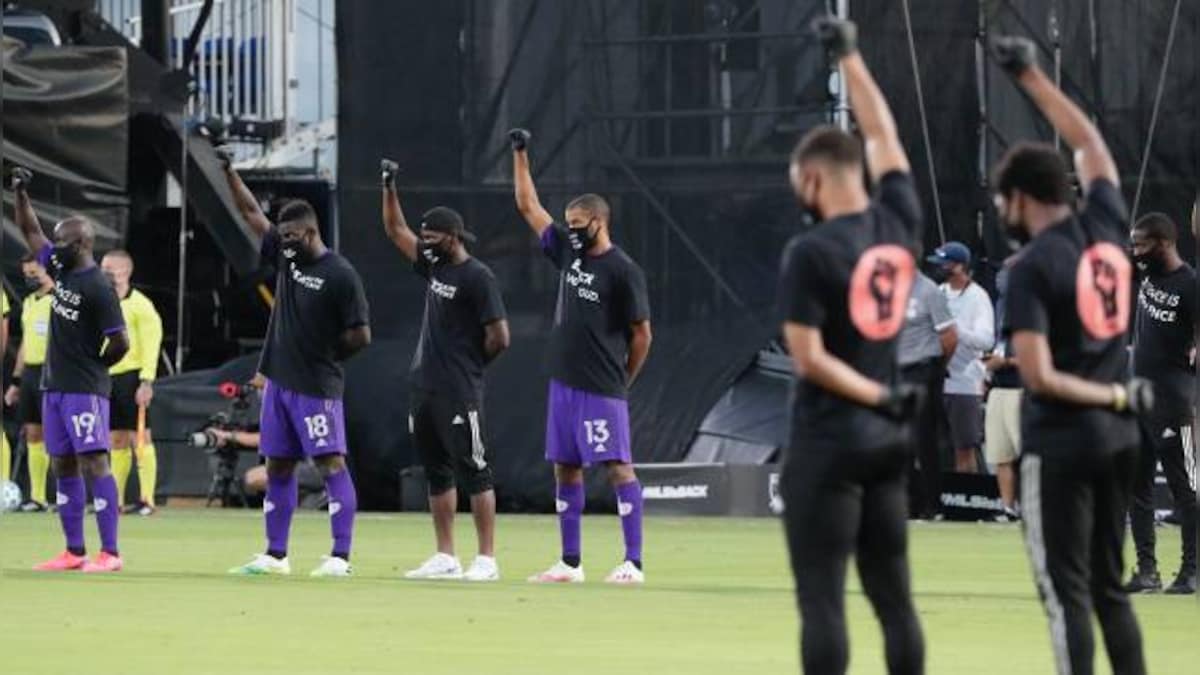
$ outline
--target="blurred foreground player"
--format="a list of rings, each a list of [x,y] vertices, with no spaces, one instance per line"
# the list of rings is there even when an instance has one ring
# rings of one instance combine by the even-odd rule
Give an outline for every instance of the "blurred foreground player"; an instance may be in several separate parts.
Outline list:
[[[541,205],[531,175],[527,145],[531,135],[523,129],[510,130],[514,167],[515,196],[519,212],[538,236],[543,252],[560,272],[559,291],[549,349],[550,388],[546,427],[546,459],[554,463],[562,552],[560,560],[544,572],[529,579],[536,583],[582,582],[580,527],[584,502],[583,467],[603,463],[616,494],[625,543],[625,560],[608,575],[606,582],[620,584],[644,584],[642,565],[642,489],[633,469],[627,391],[644,364],[651,344],[650,311],[643,269],[609,239],[610,206],[600,195],[587,194],[574,198],[565,209],[565,224],[556,222]]]
[[[268,378],[264,388],[260,424],[260,452],[267,460],[268,484],[263,506],[268,549],[229,573],[246,575],[291,574],[287,553],[291,522],[298,498],[296,467],[306,457],[314,460],[325,479],[334,548],[311,575],[321,577],[344,577],[352,574],[349,559],[358,497],[345,461],[346,435],[343,404],[344,372],[340,363],[370,344],[368,308],[361,280],[349,262],[323,245],[314,208],[302,201],[290,201],[279,210],[277,227],[264,215],[257,200],[226,160],[224,170],[239,210],[255,232],[262,237],[262,257],[277,264],[276,298],[258,371]]]
[[[1195,271],[1182,260],[1177,248],[1178,229],[1167,215],[1153,212],[1139,219],[1130,232],[1134,259],[1142,274],[1135,320],[1133,361],[1135,374],[1154,383],[1155,411],[1141,417],[1143,437],[1130,508],[1130,523],[1137,554],[1137,568],[1125,589],[1130,592],[1151,592],[1163,590],[1155,553],[1154,488],[1157,463],[1161,463],[1181,526],[1182,555],[1178,575],[1166,590],[1168,594],[1195,594],[1197,581],[1197,521],[1196,462],[1193,428],[1194,391],[1196,386],[1194,363],[1197,294]]]
[[[136,460],[140,498],[126,512],[150,517],[156,510],[154,498],[157,478],[157,454],[146,419],[147,409],[153,397],[153,383],[156,377],[163,332],[161,318],[150,299],[130,285],[134,268],[133,260],[126,251],[117,249],[106,253],[101,261],[101,267],[118,295],[130,342],[130,352],[109,370],[113,380],[112,407],[112,465],[118,488],[118,493],[123,505],[126,483]]]
[[[382,167],[382,215],[388,237],[428,285],[419,344],[412,362],[409,428],[425,469],[436,539],[437,553],[404,576],[411,579],[464,579],[470,581],[498,581],[500,574],[494,551],[495,501],[492,470],[488,462],[483,425],[484,369],[510,345],[509,329],[499,285],[491,269],[467,252],[466,243],[475,241],[457,212],[446,207],[435,207],[423,215],[419,236],[410,229],[403,214],[395,183],[396,164],[384,160]],[[453,524],[458,502],[458,482],[469,492],[478,540],[478,554],[465,573],[454,551]]]
[[[58,513],[66,541],[66,551],[34,568],[41,571],[117,572],[124,566],[118,550],[118,500],[116,484],[109,469],[109,418],[111,382],[107,370],[124,356],[129,346],[117,296],[93,258],[94,224],[84,216],[71,216],[55,225],[53,245],[45,238],[26,188],[31,175],[23,170],[15,170],[12,185],[15,195],[15,218],[29,247],[55,276],[47,353],[42,376],[42,418],[47,449],[56,480]],[[101,552],[89,562],[86,558],[83,528],[85,492],[84,476],[90,477],[94,508],[101,541]]]
[[[22,272],[29,291],[22,303],[21,321],[22,337],[13,372],[12,382],[5,394],[5,405],[16,407],[25,441],[30,492],[21,508],[22,512],[41,512],[47,510],[49,504],[46,493],[50,459],[45,446],[41,413],[41,387],[42,365],[45,361],[54,281],[32,253],[21,261]]]
[[[794,193],[818,225],[794,238],[784,251],[778,292],[786,341],[796,371],[791,439],[782,474],[786,532],[801,617],[801,659],[804,672],[824,675],[846,673],[849,657],[844,602],[847,561],[855,556],[862,585],[882,624],[889,674],[923,673],[924,641],[911,596],[907,543],[906,467],[911,460],[911,441],[906,422],[918,409],[920,386],[900,383],[895,341],[902,328],[916,271],[913,254],[923,225],[920,205],[892,114],[856,47],[856,25],[828,18],[814,24],[823,44],[842,67],[855,118],[864,139],[866,168],[879,194],[872,201],[863,180],[864,145],[851,134],[833,127],[819,127],[806,134],[793,153],[789,173]]]
[[[10,475],[12,462],[10,445],[5,431],[0,426],[0,485],[10,480]],[[9,304],[6,293],[0,287],[0,359],[7,351]]]
[[[1119,174],[1104,140],[1085,114],[1037,67],[1035,44],[1022,38],[998,38],[992,48],[999,65],[1009,71],[1074,152],[1075,170],[1085,195],[1081,213],[1074,213],[1072,188],[1066,163],[1054,146],[1026,143],[1010,148],[996,170],[993,184],[998,215],[1010,238],[1026,244],[1010,270],[1006,312],[1007,327],[1027,394],[1021,412],[1023,444],[1020,471],[1020,493],[1026,546],[1048,618],[1057,673],[1087,675],[1093,672],[1093,612],[1099,620],[1114,673],[1136,675],[1145,672],[1140,629],[1121,582],[1125,519],[1140,441],[1134,415],[1153,408],[1153,391],[1146,380],[1126,381],[1126,339],[1130,315],[1132,268],[1125,250],[1128,234],[1127,211],[1118,186]]]

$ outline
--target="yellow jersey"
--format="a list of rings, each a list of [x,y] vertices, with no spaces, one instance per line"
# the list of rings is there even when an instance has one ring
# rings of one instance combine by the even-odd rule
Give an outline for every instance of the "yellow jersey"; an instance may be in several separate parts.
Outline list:
[[[129,294],[120,301],[121,308],[130,345],[130,349],[120,362],[111,367],[109,372],[114,375],[135,371],[139,371],[139,379],[143,381],[151,381],[155,379],[163,335],[162,320],[149,298],[136,289],[131,289]]]
[[[39,366],[43,364],[46,357],[51,306],[52,291],[41,295],[36,291],[25,297],[22,306],[22,339],[24,364],[30,366]]]

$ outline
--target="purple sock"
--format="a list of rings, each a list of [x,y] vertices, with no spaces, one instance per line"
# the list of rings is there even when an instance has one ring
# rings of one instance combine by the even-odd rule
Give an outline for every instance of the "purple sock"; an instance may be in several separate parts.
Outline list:
[[[642,553],[642,520],[643,506],[642,487],[639,481],[635,480],[615,487],[618,505],[618,511],[621,521],[625,545],[625,559],[634,563],[640,568]]]
[[[344,469],[327,477],[325,483],[329,501],[329,510],[333,542],[332,555],[349,561],[354,523],[357,507],[356,490],[348,470]]]
[[[291,522],[298,498],[298,483],[294,473],[288,477],[268,474],[267,490],[263,505],[269,554],[278,558],[286,557]]]
[[[57,477],[57,497],[58,513],[66,541],[66,549],[77,555],[82,555],[86,552],[83,526],[86,495],[84,481],[81,476]]]
[[[110,474],[93,481],[92,490],[95,515],[100,535],[102,551],[115,555],[119,555],[118,542],[118,520],[119,514],[117,485],[114,477]]]
[[[558,513],[562,546],[562,560],[577,567],[581,558],[581,520],[585,497],[584,486],[580,484],[558,484],[556,490],[556,509]]]

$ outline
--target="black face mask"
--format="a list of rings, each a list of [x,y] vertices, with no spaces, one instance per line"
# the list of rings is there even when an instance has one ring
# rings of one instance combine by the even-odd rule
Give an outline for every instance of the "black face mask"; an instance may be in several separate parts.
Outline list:
[[[1143,274],[1151,276],[1159,276],[1165,271],[1165,265],[1161,257],[1155,252],[1151,252],[1145,254],[1133,256],[1133,260],[1139,271]]]
[[[105,276],[108,280],[113,288],[116,289],[118,284],[117,283],[117,279],[115,275],[110,273],[105,273]]]
[[[816,205],[810,205],[801,194],[798,199],[801,210],[801,226],[805,229],[810,229],[820,224],[824,219],[822,214]]]
[[[940,284],[946,282],[950,275],[949,270],[939,265],[931,269],[928,275],[933,281]]]
[[[311,262],[312,258],[307,249],[303,244],[303,239],[285,242],[280,248],[280,252],[285,262],[291,262],[297,265],[302,266]]]
[[[39,278],[35,277],[24,277],[25,281],[26,288],[31,291],[35,291],[40,289],[42,284]]]
[[[56,245],[52,248],[50,258],[51,267],[58,274],[64,273],[74,268],[79,260],[79,253],[74,243],[61,246]]]
[[[584,227],[578,228],[569,228],[569,242],[573,250],[578,254],[584,253],[591,249],[596,243],[596,233],[591,230],[591,226],[595,219],[591,219]]]
[[[436,265],[440,264],[448,259],[450,255],[450,251],[446,247],[445,242],[433,243],[422,241],[418,241],[418,253],[423,258],[431,265]]]

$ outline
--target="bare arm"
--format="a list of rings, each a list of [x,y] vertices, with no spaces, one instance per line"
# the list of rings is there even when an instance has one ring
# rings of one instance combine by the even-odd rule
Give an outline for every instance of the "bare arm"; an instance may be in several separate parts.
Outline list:
[[[484,347],[485,363],[490,363],[509,347],[511,342],[509,327],[507,320],[501,319],[485,324]]]
[[[371,343],[371,337],[370,326],[366,324],[350,328],[343,332],[339,339],[337,354],[338,360],[344,360],[348,359],[359,352]]]
[[[29,248],[35,255],[45,247],[48,243],[26,189],[25,182],[20,180],[14,180],[13,188],[15,194],[14,211],[16,223],[21,230]]]
[[[887,102],[858,51],[854,51],[840,59],[854,116],[863,137],[867,164],[872,181],[876,182],[883,176],[892,171],[911,172],[910,165],[898,135],[896,124]]]
[[[539,238],[554,220],[541,204],[531,175],[529,159],[527,149],[513,150],[513,166],[515,197],[517,209]]]
[[[641,372],[647,358],[653,338],[650,321],[646,320],[631,324],[631,329],[626,368],[628,383],[632,384]]]
[[[107,335],[107,339],[100,356],[102,361],[106,367],[111,367],[120,361],[126,354],[129,350],[130,345],[127,332],[124,330]]]
[[[952,325],[938,333],[941,347],[943,362],[948,362],[954,353],[959,343],[959,338],[956,326]]]
[[[230,188],[233,194],[235,205],[255,233],[260,237],[264,236],[270,231],[272,224],[262,211],[257,199],[245,184],[232,166],[226,165],[224,170]]]
[[[1114,407],[1117,395],[1114,386],[1094,382],[1057,370],[1054,366],[1048,342],[1044,335],[1030,331],[1018,331],[1013,336],[1013,346],[1016,351],[1017,365],[1026,388],[1033,393],[1049,398],[1085,406],[1100,407]]]
[[[885,399],[887,392],[883,385],[861,374],[848,364],[826,351],[819,328],[788,322],[784,326],[785,339],[797,375],[836,395],[867,407],[879,406]]]
[[[382,215],[386,233],[394,245],[411,261],[416,261],[418,241],[414,232],[409,228],[403,212],[395,186],[387,183],[382,190]]]

